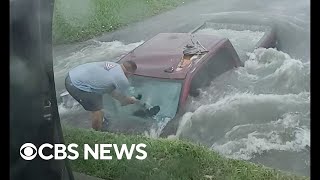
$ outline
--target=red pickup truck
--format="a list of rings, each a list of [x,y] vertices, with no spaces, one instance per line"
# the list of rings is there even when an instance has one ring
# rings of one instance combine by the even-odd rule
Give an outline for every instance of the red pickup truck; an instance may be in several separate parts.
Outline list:
[[[256,48],[261,47],[267,48],[276,46],[276,39],[273,27],[255,25],[245,26],[240,26],[236,24],[226,24],[206,23],[188,33],[161,33],[148,40],[124,56],[119,61],[120,63],[125,61],[132,60],[136,62],[138,66],[136,73],[129,79],[132,86],[129,90],[128,93],[134,96],[140,95],[141,101],[145,104],[144,108],[140,105],[132,105],[121,107],[118,103],[107,98],[104,103],[106,111],[109,113],[110,122],[109,131],[113,131],[127,133],[142,133],[143,131],[150,130],[150,127],[156,126],[162,136],[166,136],[175,132],[180,118],[185,112],[186,102],[190,96],[199,96],[199,89],[209,85],[211,81],[225,72],[244,65],[241,59],[230,40],[226,37],[205,32],[211,29],[223,31],[225,28],[234,31],[248,31],[240,28],[251,28],[251,32],[257,31],[262,32],[261,36],[256,43],[244,50],[247,51],[252,51]]]

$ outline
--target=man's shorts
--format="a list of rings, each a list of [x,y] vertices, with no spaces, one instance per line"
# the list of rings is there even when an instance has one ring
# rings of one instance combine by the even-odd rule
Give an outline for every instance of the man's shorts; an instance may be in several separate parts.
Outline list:
[[[65,86],[70,95],[81,104],[86,111],[98,111],[102,109],[103,107],[103,99],[102,95],[96,93],[83,91],[74,86],[71,81],[69,75],[68,75],[65,80]]]

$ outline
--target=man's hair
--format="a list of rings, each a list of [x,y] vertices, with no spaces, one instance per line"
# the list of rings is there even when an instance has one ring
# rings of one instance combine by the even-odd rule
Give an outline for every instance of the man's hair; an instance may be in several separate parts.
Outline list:
[[[137,67],[136,63],[134,61],[128,60],[130,61],[125,61],[123,64],[123,65],[126,69],[128,71],[132,73],[136,71]]]

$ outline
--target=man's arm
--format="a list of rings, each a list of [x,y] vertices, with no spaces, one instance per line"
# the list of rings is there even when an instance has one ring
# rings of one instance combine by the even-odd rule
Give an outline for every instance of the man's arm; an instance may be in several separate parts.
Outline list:
[[[117,90],[113,90],[111,94],[114,99],[118,100],[121,104],[123,106],[130,104],[134,104],[137,100],[133,97],[131,97],[124,95],[119,91]]]

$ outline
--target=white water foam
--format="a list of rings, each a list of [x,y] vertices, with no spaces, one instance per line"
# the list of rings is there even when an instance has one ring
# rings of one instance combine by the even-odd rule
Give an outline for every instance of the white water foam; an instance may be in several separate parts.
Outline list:
[[[146,137],[153,138],[158,138],[160,135],[163,129],[170,120],[170,118],[164,118],[164,119],[160,121],[156,124],[153,125],[149,130],[144,132],[144,134]]]
[[[71,107],[65,107],[62,103],[58,105],[58,109],[59,113],[61,116],[71,114],[71,113],[75,113],[83,108],[82,107],[79,103],[73,103],[75,104]]]
[[[301,116],[297,114],[286,113],[283,118],[280,118],[279,120],[268,123],[255,125],[251,124],[240,125],[233,127],[229,132],[228,131],[222,141],[214,143],[211,147],[214,150],[226,156],[231,158],[248,160],[267,151],[272,150],[289,151],[298,152],[303,150],[310,145],[310,130],[308,126],[302,125],[303,123],[300,122]]]
[[[258,42],[263,36],[265,32],[260,31],[242,30],[222,29],[204,28],[206,29],[201,29],[196,32],[198,34],[207,34],[219,36],[224,38],[228,38],[232,44],[239,55],[241,57],[245,55],[248,51],[252,51]]]
[[[238,93],[267,94],[276,94],[280,95],[291,94],[297,94],[303,92],[310,92],[310,62],[303,62],[300,60],[293,59],[287,54],[271,48],[269,49],[260,48],[251,53],[248,53],[249,59],[245,63],[244,67],[241,67],[235,70],[229,71],[223,74],[213,81],[209,87],[201,90],[201,94],[199,98],[190,98],[189,111],[193,111],[202,105],[212,104],[212,103],[217,101],[226,96]]]
[[[209,146],[214,150],[228,157],[249,160],[267,151],[274,150],[299,152],[310,146],[310,62],[303,62],[297,59],[292,59],[288,54],[272,49],[268,49],[260,48],[249,54],[245,66],[232,71],[227,72],[213,81],[210,87],[201,90],[200,98],[190,98],[188,106],[189,112],[182,117],[176,134],[176,138],[188,139]]]

